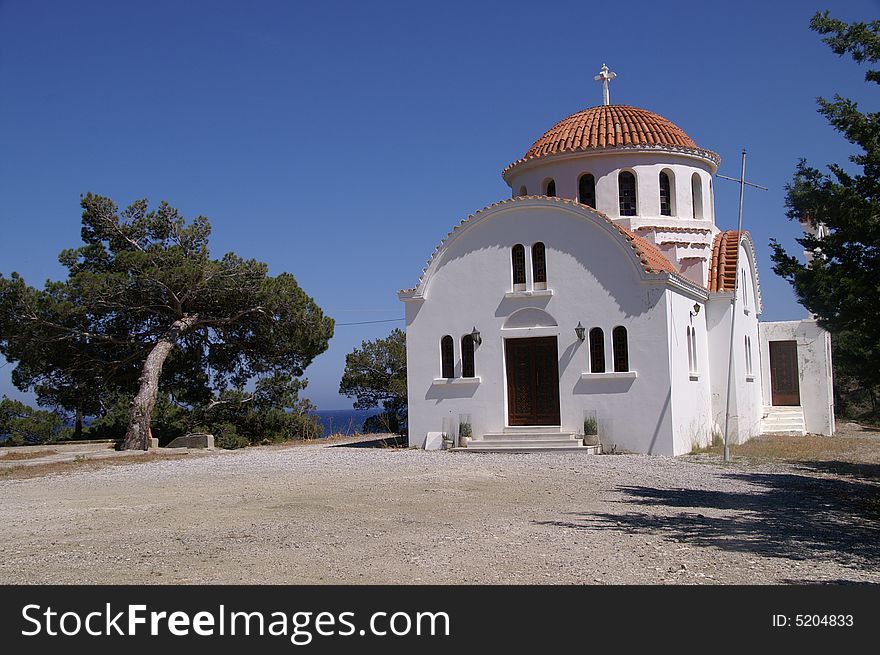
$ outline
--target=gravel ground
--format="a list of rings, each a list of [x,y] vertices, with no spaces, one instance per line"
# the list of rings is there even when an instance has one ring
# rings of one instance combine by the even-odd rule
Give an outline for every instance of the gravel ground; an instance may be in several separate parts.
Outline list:
[[[807,582],[880,582],[880,531],[877,475],[831,473],[819,465],[741,463],[722,467],[695,456],[678,459],[632,455],[530,454],[476,454],[313,445],[206,454],[24,479],[1,479],[0,583],[370,583],[753,584]]]

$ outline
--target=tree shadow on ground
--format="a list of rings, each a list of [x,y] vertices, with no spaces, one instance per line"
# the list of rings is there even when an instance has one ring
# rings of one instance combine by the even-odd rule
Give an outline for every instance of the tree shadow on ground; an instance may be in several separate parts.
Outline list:
[[[538,524],[585,530],[615,530],[630,534],[652,534],[683,543],[766,556],[803,560],[825,558],[853,568],[865,568],[880,563],[880,486],[867,482],[792,474],[730,473],[726,477],[748,483],[754,490],[733,492],[693,489],[666,489],[643,486],[624,486],[616,489],[625,495],[622,504],[650,507],[648,512],[633,511],[618,513],[580,513],[568,521],[537,521]]]
[[[829,460],[831,461],[814,461],[798,462],[794,467],[804,470],[865,480],[873,480],[880,481],[880,465],[867,463],[854,463],[842,461]]]

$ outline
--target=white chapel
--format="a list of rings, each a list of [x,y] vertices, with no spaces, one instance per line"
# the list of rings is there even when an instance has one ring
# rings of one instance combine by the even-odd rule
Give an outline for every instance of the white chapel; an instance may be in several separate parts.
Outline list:
[[[480,210],[455,226],[436,248],[415,287],[398,292],[406,307],[409,445],[425,448],[459,447],[477,450],[618,450],[661,455],[682,455],[726,432],[730,443],[739,443],[764,432],[834,433],[830,336],[811,319],[769,323],[759,321],[763,309],[754,245],[748,232],[722,231],[716,226],[713,180],[721,158],[695,143],[678,125],[648,110],[609,103],[607,82],[615,77],[604,65],[597,79],[603,84],[604,102],[559,121],[501,173],[512,196]]]

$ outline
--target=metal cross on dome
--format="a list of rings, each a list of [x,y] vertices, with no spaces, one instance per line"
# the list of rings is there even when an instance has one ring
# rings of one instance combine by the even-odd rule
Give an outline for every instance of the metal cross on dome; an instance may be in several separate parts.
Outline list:
[[[610,105],[609,81],[616,78],[617,74],[609,71],[607,65],[603,63],[599,74],[593,78],[597,81],[602,81],[603,87],[603,105]]]

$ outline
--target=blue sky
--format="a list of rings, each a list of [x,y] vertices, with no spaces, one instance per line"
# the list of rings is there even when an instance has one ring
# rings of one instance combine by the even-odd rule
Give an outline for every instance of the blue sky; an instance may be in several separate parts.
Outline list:
[[[799,228],[784,217],[784,188],[801,156],[816,165],[843,161],[853,151],[816,112],[815,97],[839,94],[859,100],[862,109],[877,110],[876,88],[863,83],[864,68],[833,54],[807,26],[814,11],[827,8],[844,21],[876,19],[880,3],[862,0],[816,4],[808,2],[561,2],[166,2],[61,2],[0,0],[0,273],[18,272],[34,285],[63,275],[56,253],[79,242],[79,194],[90,191],[113,197],[121,207],[136,199],[167,200],[189,217],[206,214],[213,224],[213,253],[232,251],[268,262],[273,273],[288,271],[340,323],[403,317],[396,290],[413,285],[436,244],[459,219],[510,194],[499,173],[560,118],[601,102],[601,89],[592,79],[604,61],[619,75],[612,85],[612,102],[649,108],[678,124],[700,145],[722,155],[721,174],[738,176],[740,149],[749,149],[747,178],[772,189],[747,191],[744,222],[756,240],[767,321],[804,317],[787,284],[770,271],[768,240],[775,236],[792,249]],[[308,368],[308,395],[321,409],[349,408],[351,401],[336,394],[346,355],[363,340],[385,336],[395,323],[338,327],[329,349]],[[719,227],[735,228],[739,187],[719,179],[715,186]],[[0,394],[29,399],[10,385],[10,365],[0,368]]]

